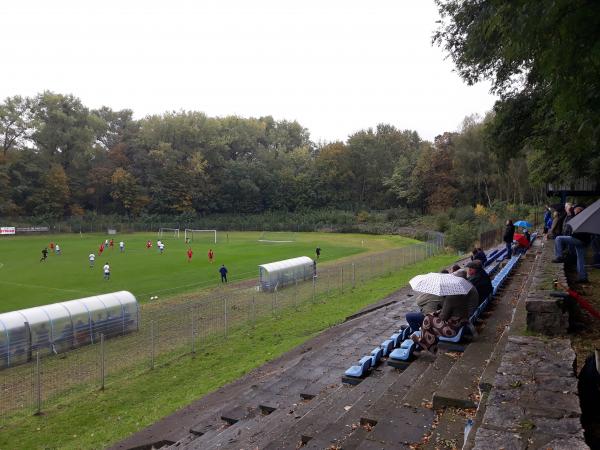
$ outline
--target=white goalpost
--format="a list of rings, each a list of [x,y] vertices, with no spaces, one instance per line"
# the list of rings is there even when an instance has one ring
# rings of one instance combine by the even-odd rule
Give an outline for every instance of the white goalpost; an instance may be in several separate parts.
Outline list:
[[[168,233],[172,233],[172,237],[179,239],[180,235],[180,229],[178,228],[171,228],[161,227],[158,232],[158,238],[162,238],[165,236],[165,232]]]
[[[184,233],[185,241],[188,242],[192,241],[193,243],[194,238],[194,234],[207,233],[212,234],[214,238],[214,242],[216,245],[217,241],[217,230],[207,230],[193,229],[189,229],[185,228]]]

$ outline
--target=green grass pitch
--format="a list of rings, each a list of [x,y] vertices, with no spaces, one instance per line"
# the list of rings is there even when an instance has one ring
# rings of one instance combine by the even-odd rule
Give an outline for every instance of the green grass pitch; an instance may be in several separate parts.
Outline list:
[[[193,242],[189,244],[194,253],[191,263],[187,263],[187,247],[182,236],[177,240],[166,232],[163,240],[166,249],[161,255],[156,247],[157,233],[118,234],[114,236],[99,234],[73,234],[0,237],[0,312],[4,312],[121,290],[129,290],[142,302],[148,301],[153,295],[163,299],[217,285],[220,281],[218,270],[222,263],[228,268],[230,282],[258,278],[258,264],[301,256],[313,257],[317,246],[322,248],[321,262],[325,263],[364,252],[379,251],[409,245],[417,241],[397,236],[374,236],[351,234],[309,233],[295,233],[293,242],[259,242],[261,232],[218,232],[216,245],[211,234],[196,234]],[[88,256],[92,251],[97,255],[99,244],[112,236],[115,242],[114,248],[105,250],[102,256],[97,256],[94,267],[89,266]],[[62,255],[50,254],[45,262],[40,262],[41,252],[51,241],[60,244]],[[111,280],[103,280],[102,267],[107,261],[111,267]],[[210,247],[215,252],[215,261],[210,264],[206,255]],[[121,254],[118,247],[119,240],[125,241],[125,252]],[[153,248],[145,249],[146,240],[152,240]],[[269,239],[277,240],[277,233],[269,233]],[[282,240],[289,239],[289,233],[281,233]]]

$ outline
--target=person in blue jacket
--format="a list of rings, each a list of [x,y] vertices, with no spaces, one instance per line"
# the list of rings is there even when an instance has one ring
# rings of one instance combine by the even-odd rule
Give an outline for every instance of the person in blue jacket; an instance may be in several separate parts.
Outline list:
[[[224,264],[223,264],[219,270],[221,277],[221,282],[223,283],[227,283],[227,275],[228,271]]]

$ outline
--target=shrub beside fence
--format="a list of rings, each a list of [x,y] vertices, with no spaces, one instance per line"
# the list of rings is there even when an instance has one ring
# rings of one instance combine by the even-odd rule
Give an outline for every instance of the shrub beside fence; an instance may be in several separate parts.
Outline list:
[[[349,262],[342,262],[318,269],[318,276],[307,282],[300,282],[273,292],[258,292],[254,284],[240,283],[241,287],[225,287],[199,295],[192,300],[176,305],[142,305],[140,331],[106,340],[102,337],[94,344],[65,353],[42,358],[36,357],[29,363],[0,371],[0,420],[18,411],[38,413],[59,401],[70,392],[104,388],[124,376],[151,369],[185,355],[192,355],[222,343],[233,329],[248,327],[250,333],[252,325],[260,318],[311,302],[322,301],[332,293],[342,293],[368,281],[428,258],[443,250],[443,234],[433,234],[430,241],[353,259]]]

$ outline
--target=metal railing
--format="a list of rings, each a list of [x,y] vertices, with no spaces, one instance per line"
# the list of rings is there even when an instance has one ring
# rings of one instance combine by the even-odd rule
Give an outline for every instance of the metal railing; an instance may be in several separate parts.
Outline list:
[[[75,349],[66,353],[44,357],[35,354],[30,362],[0,371],[0,423],[19,410],[38,414],[70,395],[101,389],[125,376],[150,370],[164,363],[186,355],[194,355],[200,351],[222,343],[232,331],[245,327],[252,333],[251,326],[262,317],[292,311],[296,307],[310,302],[323,301],[331,294],[346,292],[359,285],[435,255],[443,249],[443,236],[438,235],[428,242],[355,258],[318,268],[318,274],[311,281],[299,282],[272,292],[259,292],[252,283],[241,283],[234,287],[222,287],[177,304],[167,302],[163,304],[154,303],[142,305],[139,331],[108,339],[103,335],[91,345]]]

